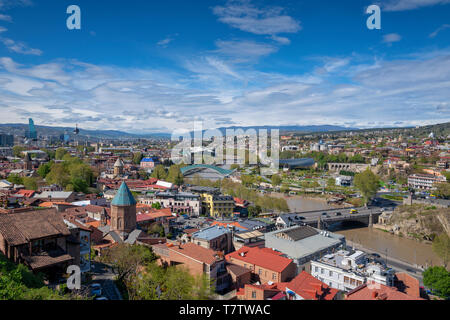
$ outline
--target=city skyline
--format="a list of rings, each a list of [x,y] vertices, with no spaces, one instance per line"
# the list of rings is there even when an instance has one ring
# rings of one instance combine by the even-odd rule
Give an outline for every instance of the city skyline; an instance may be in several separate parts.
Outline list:
[[[450,12],[449,1],[354,1],[340,5],[329,1],[314,4],[306,1],[279,1],[275,4],[264,1],[213,1],[146,3],[135,1],[126,6],[120,3],[77,1],[82,13],[81,30],[67,30],[66,23],[68,2],[0,0],[0,109],[3,115],[0,123],[26,123],[32,117],[39,125],[73,127],[78,123],[82,129],[117,130],[133,133],[172,132],[175,128],[192,128],[192,121],[203,121],[205,127],[274,125],[333,125],[364,128],[417,126],[450,121],[449,103],[450,93],[450,29],[446,19]],[[369,30],[366,26],[366,7],[375,3],[381,6],[381,30]]]

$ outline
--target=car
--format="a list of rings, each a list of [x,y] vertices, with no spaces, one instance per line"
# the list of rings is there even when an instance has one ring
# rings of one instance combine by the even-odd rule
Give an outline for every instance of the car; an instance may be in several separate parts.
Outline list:
[[[336,216],[340,216],[343,214],[340,212],[336,212],[335,214]]]
[[[328,213],[324,212],[323,211],[322,216],[327,216],[327,214]]]
[[[102,288],[100,284],[98,283],[94,283],[89,286],[90,291],[90,295],[93,296],[101,296],[102,294]]]
[[[94,300],[109,300],[107,297],[101,296],[99,297],[94,298]]]

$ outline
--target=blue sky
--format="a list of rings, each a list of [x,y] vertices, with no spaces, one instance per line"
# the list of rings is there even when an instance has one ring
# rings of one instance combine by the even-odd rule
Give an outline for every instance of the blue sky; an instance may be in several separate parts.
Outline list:
[[[312,1],[290,0],[267,1],[257,0],[210,1],[72,0],[0,0],[0,123],[25,123],[31,116],[37,125],[78,126],[88,129],[116,129],[131,132],[170,132],[176,128],[192,128],[192,121],[203,121],[203,125],[210,128],[235,125],[301,125],[328,124],[363,127],[422,125],[450,121],[450,0],[377,0]],[[81,30],[68,30],[66,26],[66,8],[73,3],[81,7]],[[373,3],[381,6],[381,30],[369,30],[366,26],[367,15],[364,10]]]

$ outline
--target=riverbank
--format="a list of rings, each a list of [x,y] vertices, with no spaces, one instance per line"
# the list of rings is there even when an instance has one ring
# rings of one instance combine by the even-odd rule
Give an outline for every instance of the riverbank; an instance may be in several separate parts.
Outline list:
[[[333,209],[340,208],[345,208],[349,206],[346,204],[328,204],[327,197],[323,195],[319,196],[311,195],[284,195],[286,194],[271,192],[270,196],[281,198],[283,198],[287,201],[289,208],[291,212],[303,212],[321,210]]]

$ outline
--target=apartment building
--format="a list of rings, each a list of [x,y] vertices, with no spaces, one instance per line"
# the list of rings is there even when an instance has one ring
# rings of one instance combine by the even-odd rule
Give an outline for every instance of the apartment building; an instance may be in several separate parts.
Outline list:
[[[439,176],[423,174],[413,174],[409,176],[408,177],[408,186],[409,186],[415,189],[433,189],[435,184],[437,183],[441,183],[446,182],[446,178],[443,176]]]
[[[196,244],[192,243],[180,244],[157,244],[152,246],[154,251],[159,257],[159,263],[163,265],[173,266],[174,265],[183,265],[194,275],[199,275],[206,274],[214,283],[217,292],[221,292],[231,285],[230,276],[227,272],[225,264],[225,260],[223,255],[219,255],[216,251],[204,248]]]
[[[331,287],[344,291],[350,291],[368,282],[373,282],[389,286],[394,286],[394,271],[379,263],[373,262],[369,262],[364,252],[360,251],[354,251],[340,250],[335,253],[325,255],[320,259],[311,261],[311,274],[316,278],[325,283]]]
[[[250,247],[245,247],[245,246],[238,250],[226,255],[227,261],[234,264],[239,265],[252,271],[252,277],[254,281],[258,281],[263,284],[270,282],[285,282],[290,280],[296,276],[296,265],[292,260],[282,256],[282,253],[273,250],[268,248]]]

